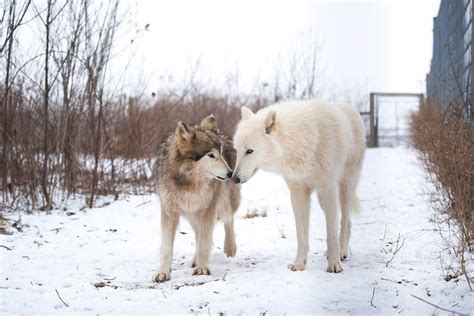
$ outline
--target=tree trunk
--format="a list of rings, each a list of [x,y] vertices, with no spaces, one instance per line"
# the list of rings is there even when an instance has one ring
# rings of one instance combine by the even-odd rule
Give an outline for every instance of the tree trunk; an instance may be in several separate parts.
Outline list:
[[[43,165],[41,187],[43,195],[45,201],[44,210],[49,211],[52,209],[52,203],[48,186],[48,179],[49,177],[48,172],[49,150],[48,136],[49,114],[49,95],[50,91],[49,78],[50,37],[51,14],[52,8],[52,4],[51,0],[48,0],[47,9],[47,14],[45,24],[46,31],[45,48],[45,65],[44,69],[45,73],[44,82],[44,101],[43,105],[44,117],[44,123],[43,156]]]
[[[11,157],[10,153],[11,149],[11,140],[10,142],[11,135],[9,126],[9,122],[12,118],[9,115],[11,96],[10,89],[11,85],[10,80],[10,76],[11,58],[13,43],[14,22],[16,2],[14,0],[11,4],[9,12],[9,25],[8,25],[10,36],[8,42],[8,50],[6,64],[6,71],[4,89],[5,89],[4,96],[2,100],[4,109],[3,122],[3,149],[2,153],[3,167],[2,189],[4,194],[8,194],[8,191],[12,190],[11,167]],[[6,200],[6,196],[4,196],[4,200]]]

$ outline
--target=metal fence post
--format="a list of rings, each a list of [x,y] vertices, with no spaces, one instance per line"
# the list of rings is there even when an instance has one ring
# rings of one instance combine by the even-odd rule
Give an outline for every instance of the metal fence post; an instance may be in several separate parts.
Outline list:
[[[374,93],[370,93],[370,127],[369,142],[368,147],[372,148],[376,146],[375,124],[375,95]]]

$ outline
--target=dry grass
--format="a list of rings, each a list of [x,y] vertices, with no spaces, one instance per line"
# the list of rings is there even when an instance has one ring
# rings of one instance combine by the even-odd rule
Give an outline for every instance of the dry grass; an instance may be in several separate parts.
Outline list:
[[[285,233],[284,230],[283,225],[281,226],[277,225],[277,228],[279,232],[282,239],[286,239],[287,238]]]
[[[258,217],[263,217],[261,218],[267,217],[267,211],[266,209],[262,209],[260,210],[256,208],[249,208],[243,218],[246,219],[250,219]]]
[[[474,224],[473,220],[474,206],[474,130],[469,121],[465,119],[456,108],[452,108],[448,111],[443,111],[440,106],[433,104],[423,104],[418,112],[412,115],[411,129],[413,145],[419,150],[421,159],[425,168],[433,179],[432,204],[436,212],[436,219],[451,228],[449,233],[450,237],[443,236],[448,243],[448,247],[454,250],[454,254],[460,259],[460,271],[465,275],[470,287],[471,280],[466,269],[467,262],[466,253],[472,254],[474,247]],[[456,236],[457,241],[453,242],[452,235]]]

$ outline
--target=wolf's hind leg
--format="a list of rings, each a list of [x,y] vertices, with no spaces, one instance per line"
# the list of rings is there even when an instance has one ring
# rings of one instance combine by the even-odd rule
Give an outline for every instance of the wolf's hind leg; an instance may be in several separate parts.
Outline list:
[[[341,222],[339,239],[340,243],[340,259],[345,260],[349,255],[349,242],[351,234],[351,223],[350,204],[352,197],[349,190],[348,186],[345,180],[343,180],[340,185],[340,190],[339,194],[341,211]]]
[[[228,221],[224,222],[225,235],[224,248],[224,253],[229,257],[234,257],[236,253],[237,249],[235,238],[234,226],[234,222],[233,217]]]
[[[170,280],[171,276],[171,271],[173,251],[173,247],[176,230],[177,226],[179,222],[179,215],[175,213],[168,213],[164,210],[162,210],[161,215],[161,235],[162,235],[160,251],[160,264],[159,271],[153,277],[153,282],[162,282]]]
[[[329,185],[320,189],[317,194],[318,196],[319,203],[325,215],[326,220],[327,240],[327,253],[328,263],[327,272],[338,273],[342,271],[342,265],[340,259],[340,249],[338,231],[338,224],[337,220],[338,214],[338,192],[336,185]]]

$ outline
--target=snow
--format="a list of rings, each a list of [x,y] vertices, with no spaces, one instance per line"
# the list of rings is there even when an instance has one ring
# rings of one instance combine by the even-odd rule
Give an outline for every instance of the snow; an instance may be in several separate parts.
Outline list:
[[[242,204],[236,216],[237,254],[235,258],[227,258],[222,251],[224,236],[222,223],[216,227],[210,265],[212,276],[193,276],[189,265],[194,249],[194,237],[190,226],[183,219],[176,235],[172,280],[163,284],[152,283],[151,278],[158,266],[159,232],[159,201],[155,195],[127,196],[117,201],[103,198],[101,208],[83,209],[83,201],[70,201],[66,211],[56,210],[50,215],[38,212],[29,215],[21,214],[22,230],[11,235],[0,235],[0,244],[11,249],[0,247],[1,268],[0,295],[2,315],[19,314],[53,314],[78,313],[111,314],[226,313],[241,314],[257,313],[322,314],[441,314],[446,313],[412,296],[416,296],[444,308],[466,313],[474,311],[474,300],[464,278],[444,282],[439,259],[443,244],[431,221],[432,214],[423,191],[427,181],[414,152],[403,148],[368,149],[358,192],[362,202],[362,213],[353,220],[350,259],[343,264],[344,271],[339,274],[326,273],[324,216],[314,198],[312,203],[310,233],[310,255],[306,271],[292,272],[285,267],[293,260],[296,253],[296,233],[287,187],[279,176],[260,172],[242,187]],[[266,213],[265,217],[245,218],[246,212]],[[9,218],[17,219],[20,215],[9,214]]]

